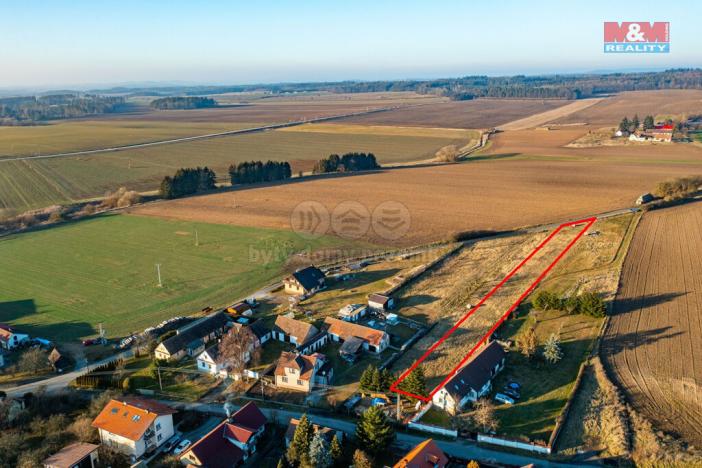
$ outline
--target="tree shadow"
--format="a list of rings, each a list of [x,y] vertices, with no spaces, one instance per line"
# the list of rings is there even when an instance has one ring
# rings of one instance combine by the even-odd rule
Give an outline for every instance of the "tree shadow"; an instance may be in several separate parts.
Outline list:
[[[614,316],[648,308],[665,303],[670,302],[677,298],[688,294],[688,292],[680,292],[676,293],[666,293],[645,295],[633,298],[619,299],[614,300],[613,311]]]
[[[58,323],[44,323],[53,321],[53,317],[45,321],[43,315],[49,311],[38,307],[33,299],[25,299],[23,300],[0,302],[0,323],[8,324],[16,328],[18,332],[27,334],[32,338],[42,338],[54,341],[64,341],[75,340],[95,335],[97,332],[93,325],[83,321],[69,320]]]
[[[681,331],[675,332],[669,332],[673,327],[667,326],[644,331],[637,331],[623,334],[619,334],[609,339],[605,337],[602,344],[604,350],[606,354],[617,354],[625,350],[632,350],[637,348],[637,347],[656,343],[658,341],[671,339],[685,333]]]

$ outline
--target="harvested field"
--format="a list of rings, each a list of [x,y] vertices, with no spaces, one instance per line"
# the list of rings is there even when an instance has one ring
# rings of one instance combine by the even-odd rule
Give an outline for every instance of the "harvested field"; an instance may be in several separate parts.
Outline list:
[[[642,120],[645,115],[650,114],[656,116],[678,116],[682,114],[699,113],[702,109],[702,90],[657,90],[653,91],[639,91],[625,92],[603,100],[592,106],[559,119],[554,122],[561,123],[584,123],[596,125],[617,125],[625,115],[631,118],[637,113]]]
[[[651,190],[660,180],[679,175],[695,174],[702,170],[702,166],[689,164],[656,165],[580,160],[554,162],[551,158],[534,159],[504,158],[487,156],[463,164],[385,170],[367,174],[346,176],[327,176],[301,182],[251,188],[199,197],[156,203],[134,209],[134,213],[175,219],[196,220],[236,225],[259,226],[290,229],[290,216],[295,206],[304,201],[320,201],[330,212],[342,201],[351,200],[359,202],[371,211],[383,201],[394,200],[402,203],[409,209],[411,225],[407,235],[392,244],[414,244],[443,239],[458,231],[477,229],[504,229],[573,219],[632,205],[640,194]],[[389,243],[370,232],[367,237],[377,243]]]
[[[564,106],[572,101],[550,100],[529,100],[478,99],[474,100],[437,103],[348,118],[342,122],[377,125],[420,126],[479,129],[485,129],[498,126],[515,120]]]
[[[230,164],[248,160],[286,160],[291,162],[294,172],[310,169],[315,161],[331,154],[354,151],[373,152],[381,163],[389,163],[429,159],[440,147],[451,144],[461,146],[473,140],[475,132],[460,130],[441,130],[412,134],[408,131],[381,130],[357,125],[351,131],[347,125],[339,128],[344,131],[330,132],[326,126],[319,132],[308,129],[304,131],[271,131],[120,151],[116,153],[104,153],[82,156],[16,161],[0,161],[0,208],[26,209],[102,195],[107,191],[123,185],[135,190],[155,190],[165,175],[171,175],[180,167],[208,166],[216,171],[221,180],[228,180],[227,168]]]
[[[696,202],[670,208],[648,212],[642,218],[625,261],[612,317],[604,338],[601,351],[606,368],[636,409],[661,429],[699,447],[702,442],[702,367],[699,362],[700,346],[702,342],[702,236],[702,203]]]
[[[566,105],[507,123],[499,126],[498,128],[503,131],[510,130],[519,130],[531,128],[544,124],[582,110],[587,108],[601,101],[600,97],[599,98],[586,99],[578,100]]]

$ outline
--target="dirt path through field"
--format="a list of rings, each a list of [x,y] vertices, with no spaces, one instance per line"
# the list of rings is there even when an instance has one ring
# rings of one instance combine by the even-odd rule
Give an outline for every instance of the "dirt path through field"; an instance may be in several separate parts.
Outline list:
[[[623,269],[613,315],[603,341],[602,352],[607,369],[637,410],[651,420],[658,428],[680,436],[685,440],[699,447],[702,442],[702,322],[702,202],[697,202],[653,212],[644,215],[635,234]]]
[[[592,98],[577,100],[564,106],[553,109],[510,122],[499,126],[497,128],[504,131],[510,130],[522,130],[535,127],[557,119],[560,119],[576,112],[580,111],[600,102],[604,98]]]

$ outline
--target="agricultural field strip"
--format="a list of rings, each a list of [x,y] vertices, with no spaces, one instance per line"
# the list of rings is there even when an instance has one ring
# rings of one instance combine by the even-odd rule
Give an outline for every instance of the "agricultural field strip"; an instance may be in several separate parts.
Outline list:
[[[431,347],[391,385],[390,390],[399,393],[428,402],[435,393],[440,390],[456,371],[462,367],[473,354],[506,319],[509,315],[563,257],[594,223],[598,219],[593,217],[561,224],[547,237],[524,259],[495,286],[469,311]],[[585,225],[557,256],[540,274],[520,296],[496,322],[484,336],[474,345],[468,353],[429,394],[428,398],[398,389],[399,384],[451,335],[511,278],[533,257],[560,232],[566,227],[577,226],[581,224]]]
[[[594,98],[578,100],[567,105],[529,116],[498,126],[497,129],[505,131],[508,130],[522,130],[535,127],[564,117],[587,108],[600,102],[604,98]]]
[[[131,144],[88,150],[55,153],[51,154],[14,157],[6,157],[0,156],[0,162],[7,161],[18,161],[38,159],[47,159],[71,156],[89,155],[98,153],[122,151],[132,149],[143,148],[161,145],[179,143],[235,135],[252,133],[285,128],[308,123],[321,122],[345,118],[374,113],[387,111],[397,109],[394,107],[389,108],[383,108],[351,113],[301,120],[290,122],[265,125],[255,127],[218,132],[206,134],[140,143]]]

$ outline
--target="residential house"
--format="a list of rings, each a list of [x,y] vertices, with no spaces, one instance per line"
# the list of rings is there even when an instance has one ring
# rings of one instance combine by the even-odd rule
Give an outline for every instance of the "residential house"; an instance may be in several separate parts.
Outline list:
[[[120,400],[114,399],[110,400],[93,422],[92,426],[98,429],[102,444],[113,448],[129,455],[134,459],[140,458],[146,453],[150,453],[167,441],[174,434],[173,421],[173,414],[177,412],[166,405],[155,401],[138,398]]]
[[[269,340],[272,336],[272,332],[265,324],[262,320],[257,320],[249,325],[237,323],[233,323],[234,329],[240,329],[247,326],[256,338],[255,345],[256,347],[261,346]]]
[[[215,344],[198,355],[196,360],[197,364],[197,369],[201,371],[217,377],[226,378],[228,374],[225,364],[218,362],[219,356],[219,349],[218,344]]]
[[[505,358],[505,351],[497,341],[493,341],[480,348],[479,353],[453,375],[440,390],[435,393],[432,399],[434,406],[443,409],[451,414],[456,414],[469,402],[473,402],[489,393],[491,389],[493,379],[504,366]]]
[[[78,442],[69,445],[49,457],[42,462],[44,468],[96,468],[98,460],[98,450],[99,446],[94,444]]]
[[[178,330],[176,335],[165,340],[156,347],[154,354],[156,359],[169,360],[177,360],[187,356],[196,356],[203,352],[207,343],[222,336],[230,323],[229,319],[224,313],[220,312],[199,320],[189,325]]]
[[[327,327],[327,333],[330,335],[332,340],[339,342],[343,342],[352,337],[360,338],[363,342],[363,348],[368,351],[376,353],[380,353],[388,347],[389,343],[389,335],[383,331],[333,318],[328,316],[325,320]]]
[[[276,386],[280,388],[284,388],[298,391],[309,392],[317,385],[330,385],[333,375],[333,369],[323,354],[317,353],[308,356],[303,354],[292,352],[283,352],[279,359],[274,373]]]
[[[266,418],[253,402],[249,402],[188,448],[180,457],[181,462],[187,466],[214,468],[228,468],[237,466],[249,458],[256,450],[256,444],[265,431]]]
[[[416,446],[396,463],[393,468],[443,468],[447,466],[449,462],[448,458],[444,453],[432,439],[427,439]]]
[[[27,334],[18,333],[14,328],[8,325],[4,324],[0,324],[0,347],[7,350],[11,350],[23,344],[24,343],[28,342],[29,338]]]
[[[351,322],[358,322],[362,317],[366,315],[368,308],[366,305],[360,304],[348,304],[339,310],[338,317],[343,320]]]
[[[335,430],[331,428],[312,423],[313,430],[315,434],[319,433],[330,444],[334,436],[336,436],[339,442],[342,443],[345,435],[343,431]],[[299,424],[299,419],[291,418],[285,434],[285,443],[286,447],[290,445],[294,437],[295,432]]]
[[[373,293],[368,296],[368,304],[369,308],[375,311],[380,312],[388,310],[394,308],[394,299],[391,297],[383,294],[377,293]]]
[[[309,297],[325,287],[325,275],[321,270],[313,266],[309,266],[298,270],[288,277],[284,279],[284,289],[286,293],[298,296]]]
[[[350,336],[342,344],[339,350],[339,353],[342,358],[348,362],[352,363],[355,362],[360,355],[363,348],[364,342],[362,339],[354,336]]]
[[[273,330],[272,336],[279,341],[292,343],[299,346],[307,342],[312,338],[319,334],[319,330],[313,325],[307,322],[300,321],[281,315],[276,318]]]

